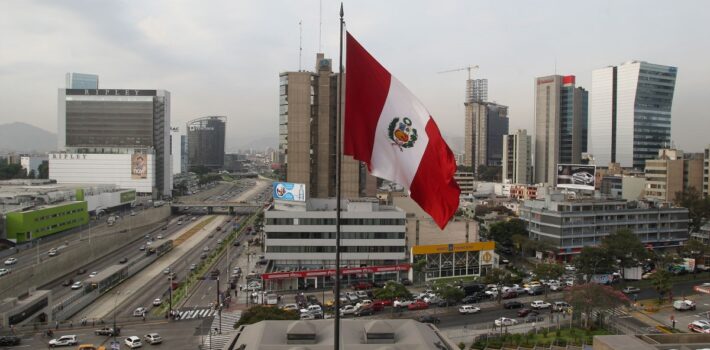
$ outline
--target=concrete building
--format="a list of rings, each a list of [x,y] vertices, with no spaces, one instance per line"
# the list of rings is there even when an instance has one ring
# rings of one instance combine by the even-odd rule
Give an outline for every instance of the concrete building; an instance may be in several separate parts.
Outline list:
[[[646,179],[645,198],[649,200],[674,202],[677,198],[678,193],[691,188],[701,191],[703,186],[703,159],[702,155],[696,154],[684,154],[682,151],[674,149],[659,149],[657,159],[649,159],[645,160],[645,175]]]
[[[335,269],[335,200],[311,198],[306,202],[289,202],[275,201],[275,205],[265,212],[264,238],[265,258],[270,261],[276,272],[288,269],[308,270],[319,269]],[[406,262],[405,219],[406,213],[398,208],[379,204],[376,199],[352,199],[343,201],[341,219],[341,264],[353,267],[368,266],[389,266]],[[329,277],[325,280],[321,277],[312,281],[317,285],[330,283]],[[392,274],[372,277],[378,280],[393,279]]]
[[[178,127],[172,127],[170,134],[170,143],[171,147],[170,151],[172,158],[172,171],[173,175],[178,174],[182,171],[182,156],[180,151],[181,149],[181,135]]]
[[[520,218],[525,221],[531,240],[546,241],[556,248],[558,257],[567,260],[580,252],[584,246],[598,246],[604,237],[621,229],[631,229],[645,245],[654,249],[678,247],[688,239],[688,209],[664,205],[659,207],[651,202],[635,202],[622,200],[592,199],[569,199],[560,193],[554,193],[542,199],[525,201],[520,209]]]
[[[172,162],[170,138],[170,93],[164,90],[104,89],[59,89],[58,98],[58,153],[52,153],[49,157],[50,178],[60,183],[99,184],[115,184],[122,187],[135,189],[139,194],[150,195],[155,198],[170,197],[172,189]]]
[[[224,167],[226,121],[227,118],[223,116],[210,116],[192,120],[187,123],[187,137],[189,146],[188,153],[188,162],[191,167],[204,167],[214,170],[218,170]]]
[[[335,196],[336,129],[338,96],[338,80],[340,75],[332,71],[332,61],[317,53],[315,71],[284,72],[280,74],[279,145],[279,163],[285,165],[286,181],[306,184],[312,198],[326,198]],[[366,168],[350,156],[344,156],[342,164],[342,194],[344,198],[355,198],[362,195],[374,197],[376,188],[376,179],[368,174]]]
[[[464,166],[473,167],[474,174],[478,172],[478,167],[482,165],[489,166],[499,166],[502,164],[503,152],[502,144],[503,136],[507,134],[509,126],[508,111],[508,107],[490,102],[473,101],[465,103],[465,133]]]
[[[187,173],[189,168],[188,147],[188,142],[187,135],[180,135],[180,155],[181,161],[180,166],[181,164],[181,173]]]
[[[503,140],[502,181],[519,184],[527,184],[532,183],[532,177],[533,173],[531,152],[532,146],[531,136],[527,135],[526,129],[519,129],[512,134],[504,135]]]
[[[98,89],[99,81],[99,76],[94,74],[75,73],[71,72],[65,74],[65,87],[68,89]]]
[[[479,102],[488,102],[488,79],[468,79],[467,82],[467,101],[470,102],[478,101]]]
[[[459,187],[461,191],[461,196],[472,196],[475,191],[475,178],[473,172],[456,171],[454,177],[455,180]]]
[[[446,350],[458,349],[457,345],[440,332],[436,326],[409,319],[385,319],[381,320],[365,319],[342,319],[340,330],[340,349],[347,350],[403,349],[416,350],[429,350],[433,349]],[[334,337],[334,320],[329,320],[263,321],[249,325],[239,327],[236,332],[221,350],[295,350],[299,349],[320,350],[332,349]]]
[[[557,164],[581,164],[581,153],[587,152],[588,99],[588,93],[583,87],[575,87],[576,79],[574,75],[563,76],[557,75],[536,78],[535,117],[535,147],[534,182],[539,183],[546,183],[552,186],[556,185]]]
[[[20,163],[22,167],[26,172],[28,176],[33,170],[36,178],[39,174],[39,168],[44,162],[48,162],[48,158],[47,155],[27,155],[20,157]]]
[[[594,155],[597,164],[619,163],[623,167],[644,168],[646,159],[653,159],[661,148],[669,147],[671,140],[671,110],[677,73],[676,67],[653,64],[641,61],[630,61],[617,66],[611,66],[595,70],[592,74],[592,87],[590,129],[590,152]]]
[[[629,201],[633,201],[642,200],[645,198],[646,178],[643,176],[623,175],[621,188],[622,192],[621,199]]]
[[[703,188],[702,192],[706,196],[710,194],[710,145],[704,150],[703,171]]]

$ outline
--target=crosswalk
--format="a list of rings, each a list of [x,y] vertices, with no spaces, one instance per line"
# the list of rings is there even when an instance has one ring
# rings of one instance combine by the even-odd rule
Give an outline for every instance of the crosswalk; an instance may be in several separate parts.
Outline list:
[[[611,309],[601,310],[602,314],[606,317],[621,318],[627,318],[632,317],[631,315],[627,313],[625,309],[622,307],[617,307]],[[596,318],[599,311],[595,310],[593,311],[592,312],[592,318]]]
[[[211,337],[205,337],[205,343],[202,349],[223,349],[236,331],[233,327],[235,323],[241,318],[241,311],[235,312],[222,312],[221,328],[220,327],[220,318],[215,315],[211,327],[212,330],[217,329],[223,330],[221,334],[212,335]]]
[[[217,311],[211,308],[200,308],[196,309],[185,309],[178,312],[179,317],[177,318],[180,320],[185,320],[194,319],[205,318],[217,315]]]

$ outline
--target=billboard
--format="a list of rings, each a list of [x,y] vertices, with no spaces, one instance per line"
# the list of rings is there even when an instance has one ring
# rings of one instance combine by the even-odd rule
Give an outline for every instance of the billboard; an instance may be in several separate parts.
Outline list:
[[[147,178],[147,155],[138,153],[131,154],[131,179],[143,179]]]
[[[285,182],[273,182],[273,199],[276,200],[293,201],[297,201],[304,202],[306,199],[306,189],[305,184],[301,184]]]
[[[578,189],[587,190],[595,190],[595,184],[596,166],[590,165],[558,164],[557,169],[557,187],[560,188]]]

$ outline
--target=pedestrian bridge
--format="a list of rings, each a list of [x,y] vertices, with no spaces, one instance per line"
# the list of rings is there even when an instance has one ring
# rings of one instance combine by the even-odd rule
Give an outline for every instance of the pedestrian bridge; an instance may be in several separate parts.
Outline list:
[[[206,209],[208,214],[211,214],[217,212],[226,212],[231,215],[236,214],[245,215],[254,213],[263,208],[263,206],[255,203],[226,201],[212,201],[208,202],[192,201],[187,201],[185,202],[172,202],[170,205],[173,211],[176,212],[181,209],[190,209],[195,208],[202,209]]]

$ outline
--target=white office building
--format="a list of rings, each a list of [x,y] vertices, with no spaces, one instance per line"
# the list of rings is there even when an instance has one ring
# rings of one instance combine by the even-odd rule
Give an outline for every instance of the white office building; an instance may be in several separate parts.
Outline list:
[[[671,110],[677,71],[676,67],[653,64],[641,61],[630,61],[617,66],[611,66],[595,70],[592,74],[591,113],[589,148],[594,156],[597,164],[603,166],[613,162],[618,163],[623,167],[644,168],[645,160],[652,159],[658,154],[658,149],[669,147],[671,139]]]

